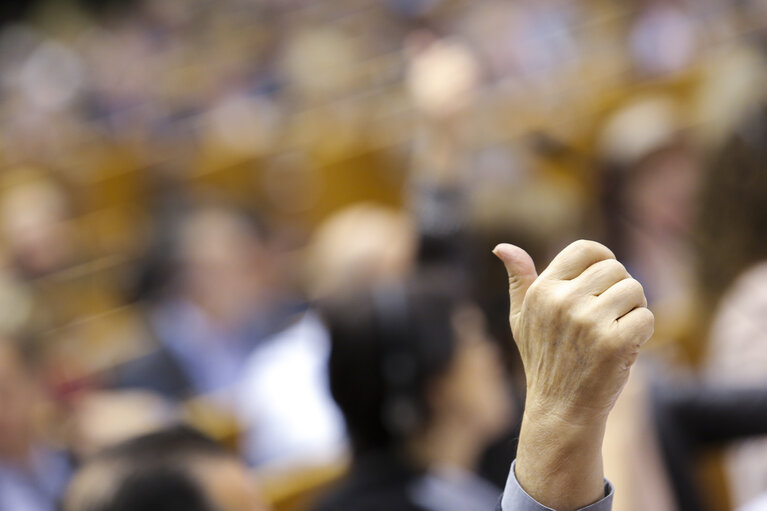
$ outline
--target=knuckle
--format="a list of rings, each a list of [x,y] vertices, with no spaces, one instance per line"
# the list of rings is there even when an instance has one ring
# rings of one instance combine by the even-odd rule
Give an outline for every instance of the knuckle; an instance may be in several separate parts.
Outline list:
[[[637,301],[641,303],[643,307],[647,305],[647,301],[643,286],[638,280],[632,279],[632,284]]]
[[[615,259],[605,259],[595,264],[595,277],[609,278],[610,279],[618,282],[630,276],[624,265]]]
[[[611,273],[618,274],[622,274],[629,275],[624,265],[616,259],[608,259],[604,261],[605,270]]]
[[[584,254],[603,253],[605,257],[614,258],[614,256],[608,248],[597,242],[590,240],[580,239],[570,244],[571,249],[580,253]]]
[[[627,280],[628,291],[635,295],[644,297],[644,291],[643,287],[640,282],[633,278]]]
[[[572,306],[572,295],[569,289],[565,286],[557,286],[551,290],[549,298],[552,307],[557,311],[566,311]]]
[[[581,307],[577,308],[573,308],[569,314],[571,323],[577,328],[583,330],[592,329],[595,325],[594,315],[588,307]]]
[[[595,242],[588,240],[583,239],[579,239],[571,244],[570,247],[573,251],[575,251],[586,254],[594,250],[595,248],[594,246]]]
[[[635,343],[637,342],[640,344],[644,342],[650,338],[654,332],[654,315],[647,307],[642,307],[637,309],[633,312],[634,316],[633,321],[630,325],[630,327],[622,329],[623,336],[627,342]]]
[[[654,315],[651,310],[645,307],[640,309],[642,314],[642,319],[641,324],[650,334],[654,333],[655,320]]]

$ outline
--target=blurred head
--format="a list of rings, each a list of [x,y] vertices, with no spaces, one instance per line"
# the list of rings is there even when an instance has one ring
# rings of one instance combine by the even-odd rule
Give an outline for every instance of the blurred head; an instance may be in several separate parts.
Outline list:
[[[509,401],[500,357],[487,335],[483,315],[474,305],[457,301],[449,292],[403,285],[377,288],[368,293],[352,294],[327,306],[325,316],[331,337],[330,376],[331,391],[345,418],[355,453],[359,455],[378,450],[406,451],[410,443],[448,427],[455,435],[455,441],[469,437],[480,449],[502,432],[509,419]]]
[[[642,225],[645,232],[667,236],[683,237],[688,234],[692,217],[695,192],[697,188],[698,170],[694,155],[688,146],[681,143],[669,145],[646,156],[631,169],[626,184],[626,213],[631,220]]]
[[[261,266],[265,253],[264,241],[261,233],[251,219],[235,210],[222,207],[207,207],[191,212],[180,225],[176,256],[181,264],[181,276],[183,289],[195,299],[217,309],[235,310],[238,302],[250,303],[262,299],[259,295],[266,276]]]
[[[252,316],[253,310],[264,305],[276,278],[271,269],[269,249],[265,231],[258,219],[247,211],[218,201],[205,201],[189,205],[183,204],[158,221],[158,230],[147,252],[139,292],[140,296],[154,297],[162,292],[169,292],[173,296],[180,295],[192,302],[217,321],[227,324],[238,324]]]
[[[0,213],[2,233],[14,262],[23,273],[34,276],[57,270],[71,262],[72,248],[74,242],[72,229],[69,220],[71,215],[69,201],[63,188],[56,182],[30,169],[23,169],[10,173],[5,177],[9,184],[0,197]]]
[[[486,441],[491,440],[504,431],[510,420],[510,396],[505,377],[500,351],[489,336],[485,316],[475,304],[465,303],[452,310],[451,317],[451,328],[455,335],[456,349],[453,359],[446,373],[433,384],[429,391],[428,402],[433,412],[434,420],[449,421],[465,426],[468,431],[483,439],[482,447]]]
[[[767,155],[767,106],[762,106],[751,113],[731,135],[718,151],[712,155],[704,173],[699,200],[699,210],[696,240],[699,244],[699,280],[707,299],[715,302],[739,274],[753,264],[767,259]]]
[[[150,392],[137,389],[125,390],[94,390],[80,393],[70,406],[70,432],[69,449],[80,459],[86,459],[108,447],[138,436],[159,430],[177,421],[177,414],[172,405],[160,396]]]
[[[605,168],[603,197],[611,244],[621,252],[632,252],[628,232],[638,233],[642,238],[651,238],[656,243],[685,239],[689,232],[694,210],[693,205],[699,177],[699,169],[696,155],[685,134],[685,121],[676,100],[662,95],[637,98],[621,108],[606,120],[600,136],[600,152]]]
[[[244,465],[213,440],[190,428],[181,426],[131,439],[108,449],[92,458],[75,477],[66,496],[64,510],[71,511],[261,511],[265,509]]]
[[[370,203],[355,204],[338,212],[323,222],[316,231],[307,250],[306,262],[308,286],[311,295],[317,299],[339,293],[346,293],[378,283],[401,279],[411,271],[415,258],[417,239],[415,227],[405,214],[397,210]]]

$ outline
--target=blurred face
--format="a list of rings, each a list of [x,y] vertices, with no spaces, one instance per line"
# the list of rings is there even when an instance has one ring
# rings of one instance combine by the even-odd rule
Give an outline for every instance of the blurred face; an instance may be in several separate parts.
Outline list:
[[[235,324],[249,316],[262,298],[268,271],[264,271],[265,251],[245,221],[233,213],[223,210],[211,210],[198,213],[188,220],[182,232],[181,243],[181,256],[183,260],[185,290],[192,300],[221,322]]]
[[[645,228],[653,233],[684,235],[689,229],[693,211],[693,205],[697,185],[698,169],[697,164],[690,151],[682,147],[672,147],[655,154],[645,161],[631,185],[628,199],[633,218],[642,223]]]
[[[2,222],[2,230],[11,251],[22,269],[34,275],[49,272],[61,267],[67,263],[73,242],[70,229],[66,220],[67,214],[66,200],[61,191],[51,183],[39,182],[15,187],[5,193],[0,200],[0,207]]]
[[[473,306],[460,309],[453,315],[454,327],[457,333],[458,343],[452,366],[439,383],[434,394],[435,415],[436,419],[449,418],[472,430],[477,437],[489,441],[504,431],[511,421],[511,401],[499,350],[492,342],[487,332],[484,316],[478,308]]]

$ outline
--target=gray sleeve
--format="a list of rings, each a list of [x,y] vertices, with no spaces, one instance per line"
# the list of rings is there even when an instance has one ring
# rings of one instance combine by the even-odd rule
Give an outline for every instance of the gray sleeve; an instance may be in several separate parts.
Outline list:
[[[517,480],[515,474],[515,462],[511,467],[505,490],[497,511],[555,511],[539,503],[526,493]],[[614,491],[612,485],[605,479],[605,497],[597,502],[580,509],[579,511],[610,511],[612,508],[612,503]]]

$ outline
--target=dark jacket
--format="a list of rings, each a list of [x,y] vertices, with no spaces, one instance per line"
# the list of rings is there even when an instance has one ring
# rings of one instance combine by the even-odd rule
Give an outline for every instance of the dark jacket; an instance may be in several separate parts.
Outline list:
[[[423,473],[409,466],[393,454],[385,452],[367,454],[355,461],[347,477],[327,495],[315,509],[315,511],[429,511],[413,502],[409,491]]]
[[[485,479],[479,476],[474,477],[447,469],[430,472],[416,468],[391,453],[380,452],[362,457],[355,462],[349,475],[318,507],[316,511],[425,511],[436,510],[491,511],[496,505],[500,489]]]

